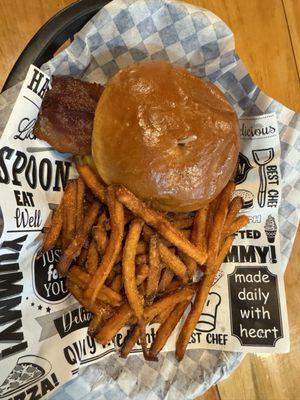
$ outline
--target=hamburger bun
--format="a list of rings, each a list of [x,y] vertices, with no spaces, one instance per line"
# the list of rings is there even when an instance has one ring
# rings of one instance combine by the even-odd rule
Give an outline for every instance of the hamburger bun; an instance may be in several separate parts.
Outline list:
[[[239,151],[239,131],[237,117],[234,110],[220,90],[212,84],[193,75],[181,67],[164,62],[150,61],[131,65],[118,72],[108,83],[98,103],[95,114],[92,139],[92,152],[96,167],[102,179],[108,184],[122,184],[140,198],[150,202],[154,208],[166,211],[192,211],[198,209],[212,200],[220,193],[234,173]]]

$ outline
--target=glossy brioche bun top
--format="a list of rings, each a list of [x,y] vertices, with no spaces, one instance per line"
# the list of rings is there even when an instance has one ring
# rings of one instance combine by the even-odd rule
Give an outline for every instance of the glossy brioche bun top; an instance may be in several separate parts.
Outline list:
[[[108,184],[122,184],[140,198],[150,202],[157,209],[168,211],[193,211],[208,203],[220,193],[234,173],[239,151],[239,131],[237,117],[234,110],[220,90],[212,84],[193,75],[181,67],[165,62],[150,61],[131,65],[120,71],[108,82],[96,108],[92,141],[92,154],[100,176]]]

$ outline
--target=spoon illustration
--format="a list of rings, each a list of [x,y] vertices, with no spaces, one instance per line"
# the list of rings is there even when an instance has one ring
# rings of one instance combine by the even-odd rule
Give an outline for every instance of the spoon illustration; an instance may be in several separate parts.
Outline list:
[[[259,171],[260,183],[258,194],[258,203],[260,207],[264,207],[266,202],[267,180],[266,170],[265,166],[270,162],[271,162],[274,157],[274,150],[273,148],[270,148],[266,149],[252,150],[253,158],[255,162],[259,167]]]

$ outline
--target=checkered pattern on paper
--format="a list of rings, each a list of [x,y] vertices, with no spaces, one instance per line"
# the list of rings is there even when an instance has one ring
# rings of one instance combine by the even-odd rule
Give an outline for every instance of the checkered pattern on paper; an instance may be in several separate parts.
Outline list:
[[[185,399],[189,400],[204,392],[213,384],[231,372],[239,364],[243,357],[241,353],[228,353],[219,351],[199,350],[188,350],[184,359],[179,365],[173,353],[163,353],[159,358],[158,363],[145,362],[142,355],[132,355],[126,360],[122,359],[117,355],[113,355],[83,369],[79,371],[80,376],[62,387],[51,399],[56,400],[124,400],[135,399],[139,400],[152,399],[158,400],[163,399],[170,400]]]
[[[286,266],[298,225],[300,194],[300,116],[266,95],[255,85],[241,61],[235,53],[233,35],[226,25],[217,17],[210,12],[187,4],[163,0],[115,0],[105,7],[77,34],[73,43],[65,50],[45,65],[44,70],[51,74],[64,74],[79,75],[86,79],[104,84],[118,70],[134,62],[150,59],[167,60],[183,66],[196,75],[208,78],[220,87],[234,106],[239,116],[246,115],[259,115],[272,112],[276,113],[280,129],[281,147],[282,198],[279,212],[282,261]],[[95,364],[80,370],[78,377],[61,388],[53,398],[57,400],[93,399],[102,400],[140,399],[147,400],[165,399],[172,400],[181,398],[192,399],[229,374],[241,361],[242,355],[238,353],[202,350],[189,350],[181,364],[177,363],[172,353],[162,353],[158,363],[146,363],[140,355],[132,355],[126,360],[120,359],[117,355],[113,355]],[[0,97],[0,115],[7,115],[14,101],[13,90]]]
[[[201,76],[219,75],[235,63],[234,42],[232,33],[222,21],[210,12],[182,3],[158,0],[149,0],[125,1],[117,0],[110,3],[99,12],[77,35],[75,40],[67,49],[44,66],[49,73],[80,75],[84,72],[84,77],[89,80],[95,80],[104,83],[121,68],[133,63],[149,59],[170,61],[188,68],[195,74]]]

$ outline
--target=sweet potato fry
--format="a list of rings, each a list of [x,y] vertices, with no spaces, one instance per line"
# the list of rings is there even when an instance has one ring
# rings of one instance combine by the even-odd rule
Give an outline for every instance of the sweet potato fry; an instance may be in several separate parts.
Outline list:
[[[79,255],[82,247],[96,219],[100,209],[100,205],[98,202],[94,202],[89,209],[84,222],[82,229],[78,231],[72,241],[66,249],[62,254],[57,265],[57,268],[61,275],[65,275],[73,260],[75,258]]]
[[[84,290],[89,286],[92,276],[85,272],[81,270],[78,266],[74,265],[69,269],[67,277],[72,282]],[[119,305],[122,300],[122,296],[111,288],[103,285],[101,290],[98,294],[97,299],[107,302],[114,305]]]
[[[162,324],[169,316],[175,307],[169,307],[171,308],[167,309],[161,313],[156,316],[151,322],[152,323]]]
[[[88,165],[87,165],[81,164],[83,165],[77,165],[77,170],[84,182],[89,188],[91,190],[95,197],[99,199],[102,203],[106,203],[106,190],[105,186],[101,183],[97,176]]]
[[[93,236],[96,242],[98,251],[101,255],[103,255],[105,251],[107,245],[108,239],[106,230],[104,226],[104,223],[107,218],[105,212],[103,212],[100,217],[97,225],[93,227]]]
[[[96,340],[103,345],[104,345],[111,341],[118,331],[125,325],[130,321],[134,324],[137,323],[136,317],[132,319],[133,315],[133,311],[127,302],[119,307],[116,312],[111,318],[107,320],[105,324],[96,336]],[[156,301],[151,305],[145,308],[145,320],[151,320],[158,314],[180,302],[187,301],[191,299],[194,293],[195,288],[194,285],[190,285],[185,287],[167,295],[168,296],[163,297]]]
[[[144,225],[143,230],[143,235],[144,241],[148,244],[149,244],[151,237],[156,234],[155,230],[146,225]],[[160,237],[160,241],[167,247],[172,247],[172,244],[168,241],[162,237]],[[182,230],[184,231],[181,231],[183,235],[187,235],[186,234],[187,231]]]
[[[193,303],[190,311],[182,327],[176,343],[176,356],[179,362],[183,357],[190,338],[195,328],[200,316],[205,302],[209,291],[213,282],[214,278],[212,275],[205,274],[198,286],[195,299]]]
[[[206,229],[208,213],[209,208],[207,205],[196,212],[194,220],[190,241],[197,247],[201,253],[207,254],[207,248]],[[191,280],[194,275],[197,267],[196,261],[189,257],[186,261],[186,264],[189,278],[191,278]]]
[[[113,316],[115,312],[115,308],[111,305],[106,303],[104,303],[98,300],[92,305],[85,303],[85,301],[81,299],[80,302],[85,308],[85,309],[98,316],[101,317],[101,323],[102,323],[109,318]]]
[[[238,217],[237,217],[226,230],[223,231],[222,236],[224,238],[233,234],[237,232],[242,228],[249,223],[249,217],[246,215],[242,215]]]
[[[155,339],[152,344],[149,353],[151,357],[156,357],[162,349],[166,343],[169,337],[173,331],[180,320],[189,303],[189,302],[185,301],[176,305],[174,309],[169,316],[162,324],[159,328],[156,333]]]
[[[171,251],[163,244],[160,241],[158,245],[159,249],[159,252],[161,260],[164,264],[174,272],[174,274],[178,276],[186,284],[188,280],[187,269],[184,263]]]
[[[147,361],[156,361],[158,360],[154,357],[151,357],[149,354],[147,346],[146,329],[146,323],[144,319],[144,317],[139,323],[140,335],[139,339],[140,341],[140,345],[141,345],[144,358]]]
[[[229,205],[228,214],[227,214],[224,226],[224,231],[228,230],[231,225],[232,224],[243,205],[243,201],[242,197],[238,196],[235,196],[231,201]]]
[[[148,300],[153,299],[158,289],[159,280],[160,276],[160,265],[159,244],[159,240],[157,235],[155,235],[151,237],[149,247],[149,272],[147,282],[146,295]]]
[[[161,313],[165,310],[173,306],[178,303],[185,301],[189,301],[192,297],[195,291],[195,286],[193,283],[192,285],[188,285],[173,292],[165,296],[160,298],[154,302],[149,306],[145,307],[144,315],[146,320],[152,320],[156,316]]]
[[[88,249],[84,247],[83,246],[79,255],[76,260],[76,264],[82,267],[85,265],[87,258]]]
[[[189,231],[180,231],[168,222],[164,222],[158,225],[160,226],[156,229],[160,234],[172,244],[188,256],[192,258],[201,265],[206,261],[207,255],[205,254],[201,254],[197,248],[186,238],[189,237],[190,233]]]
[[[77,181],[76,201],[76,232],[81,228],[83,224],[84,214],[84,201],[85,189],[85,185],[82,179],[79,177]]]
[[[216,197],[210,204],[209,202],[208,209],[209,207],[208,212],[207,218],[206,231],[207,245],[208,247],[208,242],[213,226],[215,214],[218,203],[219,197]]]
[[[166,239],[181,250],[186,254],[195,259],[199,264],[203,264],[206,258],[201,255],[194,245],[188,241],[182,233],[174,226],[162,215],[146,206],[146,204],[144,203],[131,193],[130,191],[123,187],[118,187],[116,191],[117,198],[128,208],[136,215],[144,220],[148,224],[153,227]]]
[[[63,205],[62,203],[54,210],[50,227],[49,229],[46,233],[44,237],[42,252],[46,252],[55,247],[61,231],[63,223]]]
[[[67,279],[66,284],[69,291],[76,299],[77,300],[83,305],[84,304],[80,302],[84,299],[82,297],[83,293],[82,289],[75,283]]]
[[[117,273],[113,268],[109,273],[105,281],[105,284],[109,286],[110,285],[117,274]]]
[[[136,255],[142,255],[147,253],[148,249],[148,248],[147,244],[143,241],[139,241],[138,245],[137,243],[136,251]]]
[[[152,321],[155,322],[162,323],[156,334],[155,340],[152,345],[150,349],[149,355],[147,355],[148,359],[152,361],[157,361],[157,355],[164,346],[168,338],[176,326],[184,312],[189,302],[181,302],[183,303],[176,304],[174,308],[167,309],[161,314],[157,315],[157,321]],[[141,334],[141,331],[139,325],[135,325],[126,337],[122,346],[120,354],[122,358],[126,358],[138,340]]]
[[[91,312],[96,315],[102,315],[106,317],[104,318],[109,318],[113,316],[114,312],[114,308],[107,304],[105,304],[101,301],[98,300],[92,305],[85,301],[84,297],[83,296],[83,292],[77,285],[72,282],[68,280],[67,281],[67,287],[70,292],[79,302],[86,310]]]
[[[56,248],[61,249],[62,249],[62,236],[60,235],[56,241],[55,246]]]
[[[139,241],[136,248],[136,255],[135,262],[137,265],[140,264],[148,264],[148,257],[147,253],[148,249],[148,245],[143,241]],[[122,252],[121,252],[118,257],[116,262],[120,262],[122,259]]]
[[[134,326],[121,347],[121,356],[126,357],[137,342],[141,344],[145,359],[154,359],[161,350],[179,321],[192,297],[196,293],[190,312],[185,320],[176,345],[176,356],[180,360],[183,356],[191,335],[199,319],[208,294],[217,273],[234,239],[236,232],[249,221],[247,215],[237,216],[242,204],[241,198],[236,197],[230,201],[235,183],[229,182],[222,192],[208,207],[204,207],[195,213],[160,213],[150,208],[124,187],[106,187],[98,176],[96,172],[86,165],[78,165],[79,179],[68,183],[62,203],[53,214],[52,223],[45,235],[43,249],[47,250],[57,245],[59,239],[62,243],[62,253],[57,267],[62,275],[67,274],[66,284],[70,291],[87,310],[94,314],[89,326],[89,333],[104,345],[111,341],[118,331],[127,324]],[[159,323],[160,327],[150,350],[147,349],[146,332],[146,324],[153,322]],[[206,273],[201,281],[196,284],[190,283],[198,264],[202,266],[205,261]],[[103,212],[99,218],[101,204],[95,197],[105,204]],[[124,229],[127,237],[123,244]],[[130,225],[124,226],[130,220]]]
[[[98,225],[101,226],[107,230],[105,231],[107,231],[111,230],[110,221],[108,216],[107,215],[106,211],[104,211],[101,215],[98,222]]]
[[[131,212],[131,211],[126,208],[124,208],[124,225],[126,225],[134,219],[135,217]],[[103,225],[108,232],[111,229],[110,224],[110,222],[108,218],[104,223]]]
[[[193,281],[193,277],[197,269],[197,265],[196,261],[191,258],[185,254],[180,251],[179,250],[178,255],[183,262],[186,266],[188,278],[189,281]],[[193,242],[192,238],[191,237],[191,242]]]
[[[114,308],[107,304],[98,302],[98,307],[97,314],[94,314],[89,324],[88,330],[88,334],[93,337],[97,334],[101,327],[105,322],[107,319],[111,317],[114,313]]]
[[[142,328],[137,324],[133,326],[133,327],[129,332],[126,337],[123,343],[121,348],[120,355],[123,358],[127,358],[128,355],[138,340],[139,338],[143,350],[144,358],[149,361],[157,361],[156,357],[150,356],[148,354],[146,348],[146,335],[142,333]]]
[[[145,241],[145,242],[149,243],[151,238],[155,233],[152,228],[151,228],[145,224],[143,227],[143,232],[142,234]]]
[[[149,259],[148,255],[144,254],[141,254],[136,256],[135,261],[136,265],[147,264],[149,263]]]
[[[120,263],[121,263],[122,259],[122,249],[121,249],[119,254],[118,254],[116,258],[114,266],[115,265],[116,265]]]
[[[68,270],[67,277],[71,282],[75,284],[82,289],[85,289],[88,285],[91,279],[91,277],[88,273],[84,271],[77,265],[72,265],[72,267]]]
[[[103,345],[105,345],[110,342],[113,338],[123,326],[127,324],[131,318],[133,314],[132,310],[128,303],[124,303],[117,309],[115,314],[111,318],[107,320],[105,324],[100,330],[95,337],[97,341]]]
[[[132,221],[135,217],[134,215],[129,209],[125,208],[124,211],[124,225],[126,225]]]
[[[208,239],[208,255],[207,264],[209,265],[213,264],[218,254],[219,249],[220,245],[222,232],[224,225],[231,197],[235,187],[235,183],[233,181],[229,181],[229,182],[223,190],[219,196],[218,201],[217,207],[215,212],[213,225]]]
[[[194,330],[202,312],[207,297],[219,268],[223,261],[235,237],[233,236],[227,238],[221,247],[219,254],[215,259],[213,264],[207,266],[207,272],[202,279],[198,284],[196,295],[190,311],[182,327],[176,343],[176,356],[179,361],[183,358],[184,354],[190,338]]]
[[[98,264],[98,253],[96,244],[94,240],[91,240],[88,250],[87,255],[86,269],[88,273],[93,275],[95,272],[97,268]]]
[[[131,351],[134,346],[138,340],[141,334],[141,330],[139,325],[137,324],[135,325],[134,325],[125,338],[121,348],[120,355],[123,358],[127,358],[128,355]]]
[[[99,315],[93,315],[92,319],[90,321],[88,328],[88,334],[92,337],[94,337],[98,332],[100,328],[100,323],[101,325],[102,318],[101,314]]]
[[[197,211],[195,216],[193,230],[195,230],[194,236],[194,243],[199,250],[204,252],[206,254],[207,250],[206,227],[208,214],[208,206],[206,206]]]
[[[136,285],[139,286],[148,278],[149,270],[149,268],[147,264],[138,264],[136,268]]]
[[[176,290],[184,286],[182,281],[174,279],[167,285],[165,290],[164,293],[165,294],[167,294]],[[160,295],[163,293],[159,292]]]
[[[122,186],[117,188],[116,193],[117,198],[121,202],[134,214],[139,217],[143,219],[147,224],[156,228],[159,222],[163,221],[164,219],[163,215],[151,209],[143,202],[139,199],[131,192],[127,189]]]
[[[168,268],[166,268],[162,271],[161,278],[159,284],[158,291],[160,292],[164,292],[171,282],[174,277],[174,272]]]
[[[122,276],[121,274],[117,274],[114,278],[110,286],[112,290],[116,292],[117,293],[119,293],[123,286],[123,281]]]
[[[149,244],[151,237],[155,234],[157,234],[154,229],[146,225],[144,225],[143,230],[143,235],[144,241],[148,244]],[[190,235],[191,231],[190,229],[185,229],[187,230],[181,230],[182,235],[187,239],[189,240]],[[174,247],[169,241],[162,237],[160,237],[160,241],[167,247]]]
[[[71,180],[67,184],[63,198],[63,236],[62,234],[63,240],[63,250],[67,247],[73,239],[75,233],[76,227],[76,199],[77,185],[75,180]]]
[[[90,300],[90,302],[94,302],[96,298],[98,293],[103,285],[116,260],[121,249],[124,229],[124,213],[123,206],[120,202],[116,200],[114,190],[112,187],[107,187],[107,201],[110,215],[111,227],[111,233],[110,238],[101,262],[98,267],[89,285],[84,294],[86,298]]]
[[[105,285],[103,285],[101,290],[98,294],[98,298],[100,294],[105,296],[110,300],[110,304],[117,305],[119,305],[122,300],[122,296],[111,288]]]
[[[131,222],[127,236],[123,251],[122,270],[125,292],[129,303],[139,321],[143,318],[143,303],[137,288],[135,277],[135,263],[136,249],[141,233],[143,225],[143,221],[139,219],[136,219]]]
[[[216,275],[228,252],[235,238],[235,237],[233,234],[232,236],[228,236],[225,240],[222,245],[219,253],[215,263],[210,269],[209,273]]]
[[[141,297],[143,301],[146,293],[146,287],[147,283],[145,278],[142,283],[139,286],[139,292],[141,296]]]

